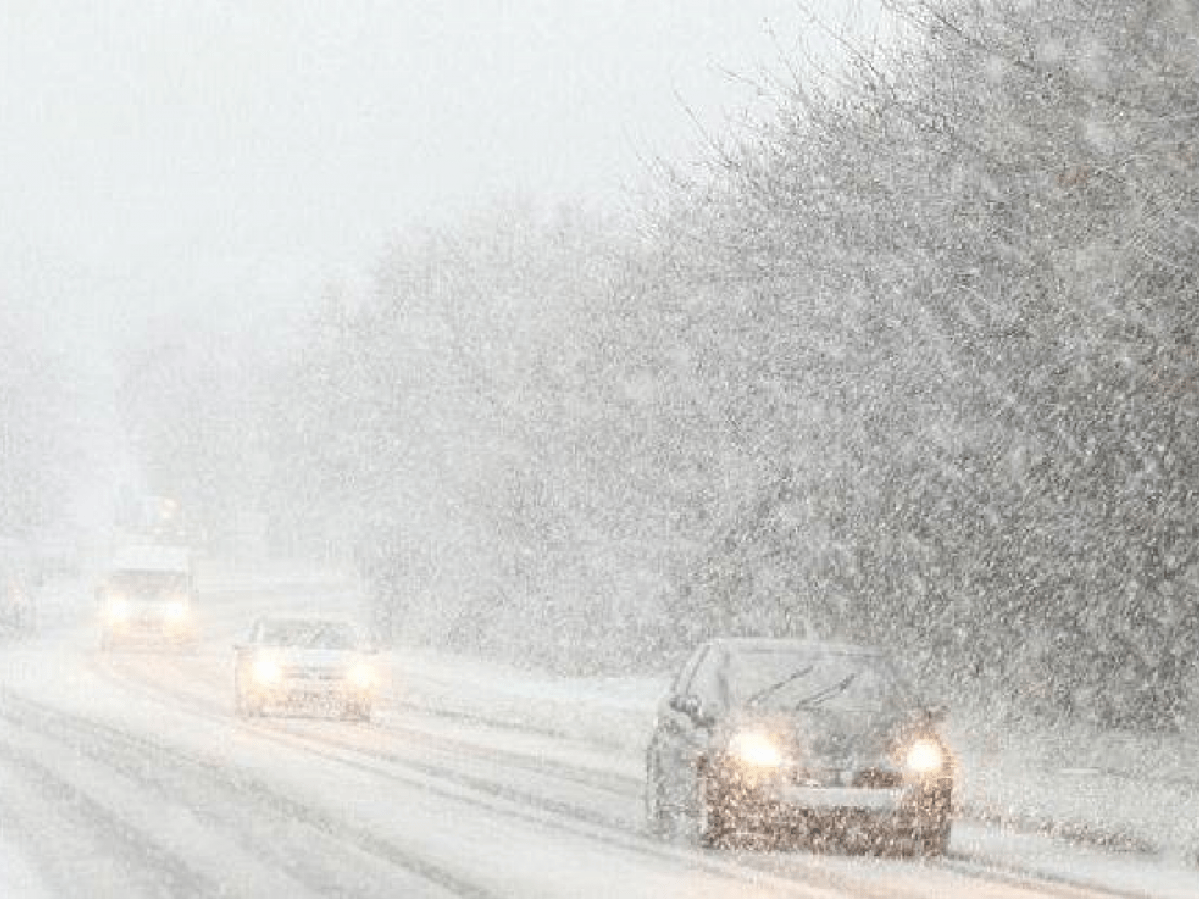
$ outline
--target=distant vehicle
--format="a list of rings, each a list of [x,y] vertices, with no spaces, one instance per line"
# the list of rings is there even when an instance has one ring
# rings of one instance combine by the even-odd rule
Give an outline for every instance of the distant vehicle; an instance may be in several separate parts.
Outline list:
[[[130,644],[166,645],[187,648],[194,647],[197,636],[195,609],[196,596],[189,551],[183,547],[150,545],[128,546],[114,554],[111,564],[97,589],[100,611],[101,648],[107,650]]]
[[[372,656],[356,629],[345,621],[299,618],[261,618],[253,624],[245,643],[235,646],[235,694],[237,714],[242,717],[262,716],[274,708],[304,706],[339,710],[344,718],[369,721],[378,685],[378,672]]]
[[[723,846],[751,837],[770,840],[803,835],[815,840],[862,843],[881,850],[937,855],[945,853],[950,839],[955,768],[952,753],[936,727],[944,711],[919,704],[885,653],[872,648],[806,641],[730,639],[706,642],[691,655],[662,701],[647,753],[646,803],[649,829],[659,836],[680,838],[703,846]]]

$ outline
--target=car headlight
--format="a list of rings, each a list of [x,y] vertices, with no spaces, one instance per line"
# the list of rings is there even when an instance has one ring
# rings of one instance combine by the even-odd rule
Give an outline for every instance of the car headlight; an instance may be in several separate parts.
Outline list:
[[[351,684],[356,687],[362,689],[366,689],[372,687],[375,681],[375,673],[369,665],[360,663],[351,666],[348,672],[348,678]]]
[[[930,774],[940,771],[945,765],[945,752],[937,741],[925,737],[914,741],[908,749],[905,760],[907,769],[913,773],[922,774]]]
[[[750,767],[757,768],[779,768],[787,761],[782,750],[776,741],[767,734],[760,731],[748,730],[735,733],[729,741],[729,751],[737,760]]]
[[[189,610],[187,605],[184,601],[178,600],[174,600],[168,602],[163,609],[163,617],[169,621],[177,622],[185,619],[188,615]]]
[[[106,618],[109,622],[118,623],[126,620],[130,614],[130,606],[128,600],[123,597],[117,596],[108,599],[104,612]]]
[[[254,662],[253,671],[255,679],[263,683],[274,683],[280,681],[282,674],[282,670],[279,664],[275,660],[268,658],[259,658]]]

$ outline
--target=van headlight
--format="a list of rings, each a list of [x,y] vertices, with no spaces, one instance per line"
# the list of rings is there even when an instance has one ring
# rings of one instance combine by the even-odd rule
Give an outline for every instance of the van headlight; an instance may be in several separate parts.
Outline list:
[[[740,762],[751,768],[778,768],[785,764],[786,758],[777,741],[764,732],[753,730],[735,732],[728,743],[728,752]]]
[[[189,612],[188,605],[183,600],[172,600],[167,602],[163,609],[163,616],[167,621],[174,622],[180,622],[187,618]]]
[[[282,678],[282,670],[278,662],[273,659],[267,658],[259,658],[254,662],[253,669],[254,676],[257,681],[261,683],[268,684],[277,683]]]
[[[940,744],[935,740],[927,738],[921,738],[914,741],[908,749],[905,758],[905,765],[910,772],[923,775],[932,774],[942,770],[945,764],[945,753]]]
[[[104,611],[104,615],[107,621],[111,623],[120,623],[126,621],[130,615],[130,605],[128,600],[122,596],[113,596],[108,599],[105,605]]]
[[[359,689],[368,689],[374,686],[375,680],[375,673],[372,667],[364,663],[358,663],[351,666],[348,671],[348,679],[353,686]]]

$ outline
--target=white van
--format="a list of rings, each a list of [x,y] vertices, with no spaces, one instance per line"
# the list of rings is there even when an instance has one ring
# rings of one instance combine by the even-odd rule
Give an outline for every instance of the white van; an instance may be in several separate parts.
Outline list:
[[[115,553],[106,573],[97,587],[99,607],[101,648],[108,650],[118,646],[134,644],[164,645],[191,648],[196,640],[195,601],[196,597],[190,554],[186,547],[134,544]]]

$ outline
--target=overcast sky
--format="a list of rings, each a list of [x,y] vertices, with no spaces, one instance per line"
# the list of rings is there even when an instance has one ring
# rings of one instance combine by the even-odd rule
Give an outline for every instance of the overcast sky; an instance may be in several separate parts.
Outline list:
[[[713,131],[754,101],[752,89],[725,74],[725,69],[754,76],[805,44],[819,48],[821,39],[796,0],[453,0],[438,3],[413,0],[102,0],[0,0],[0,303],[56,308],[61,314],[118,329],[180,306],[267,308],[311,299],[326,281],[367,271],[392,234],[411,221],[438,221],[507,194],[618,205],[654,155],[680,160],[696,155],[697,130],[686,108]],[[834,22],[868,20],[862,0],[815,0],[807,5]]]

